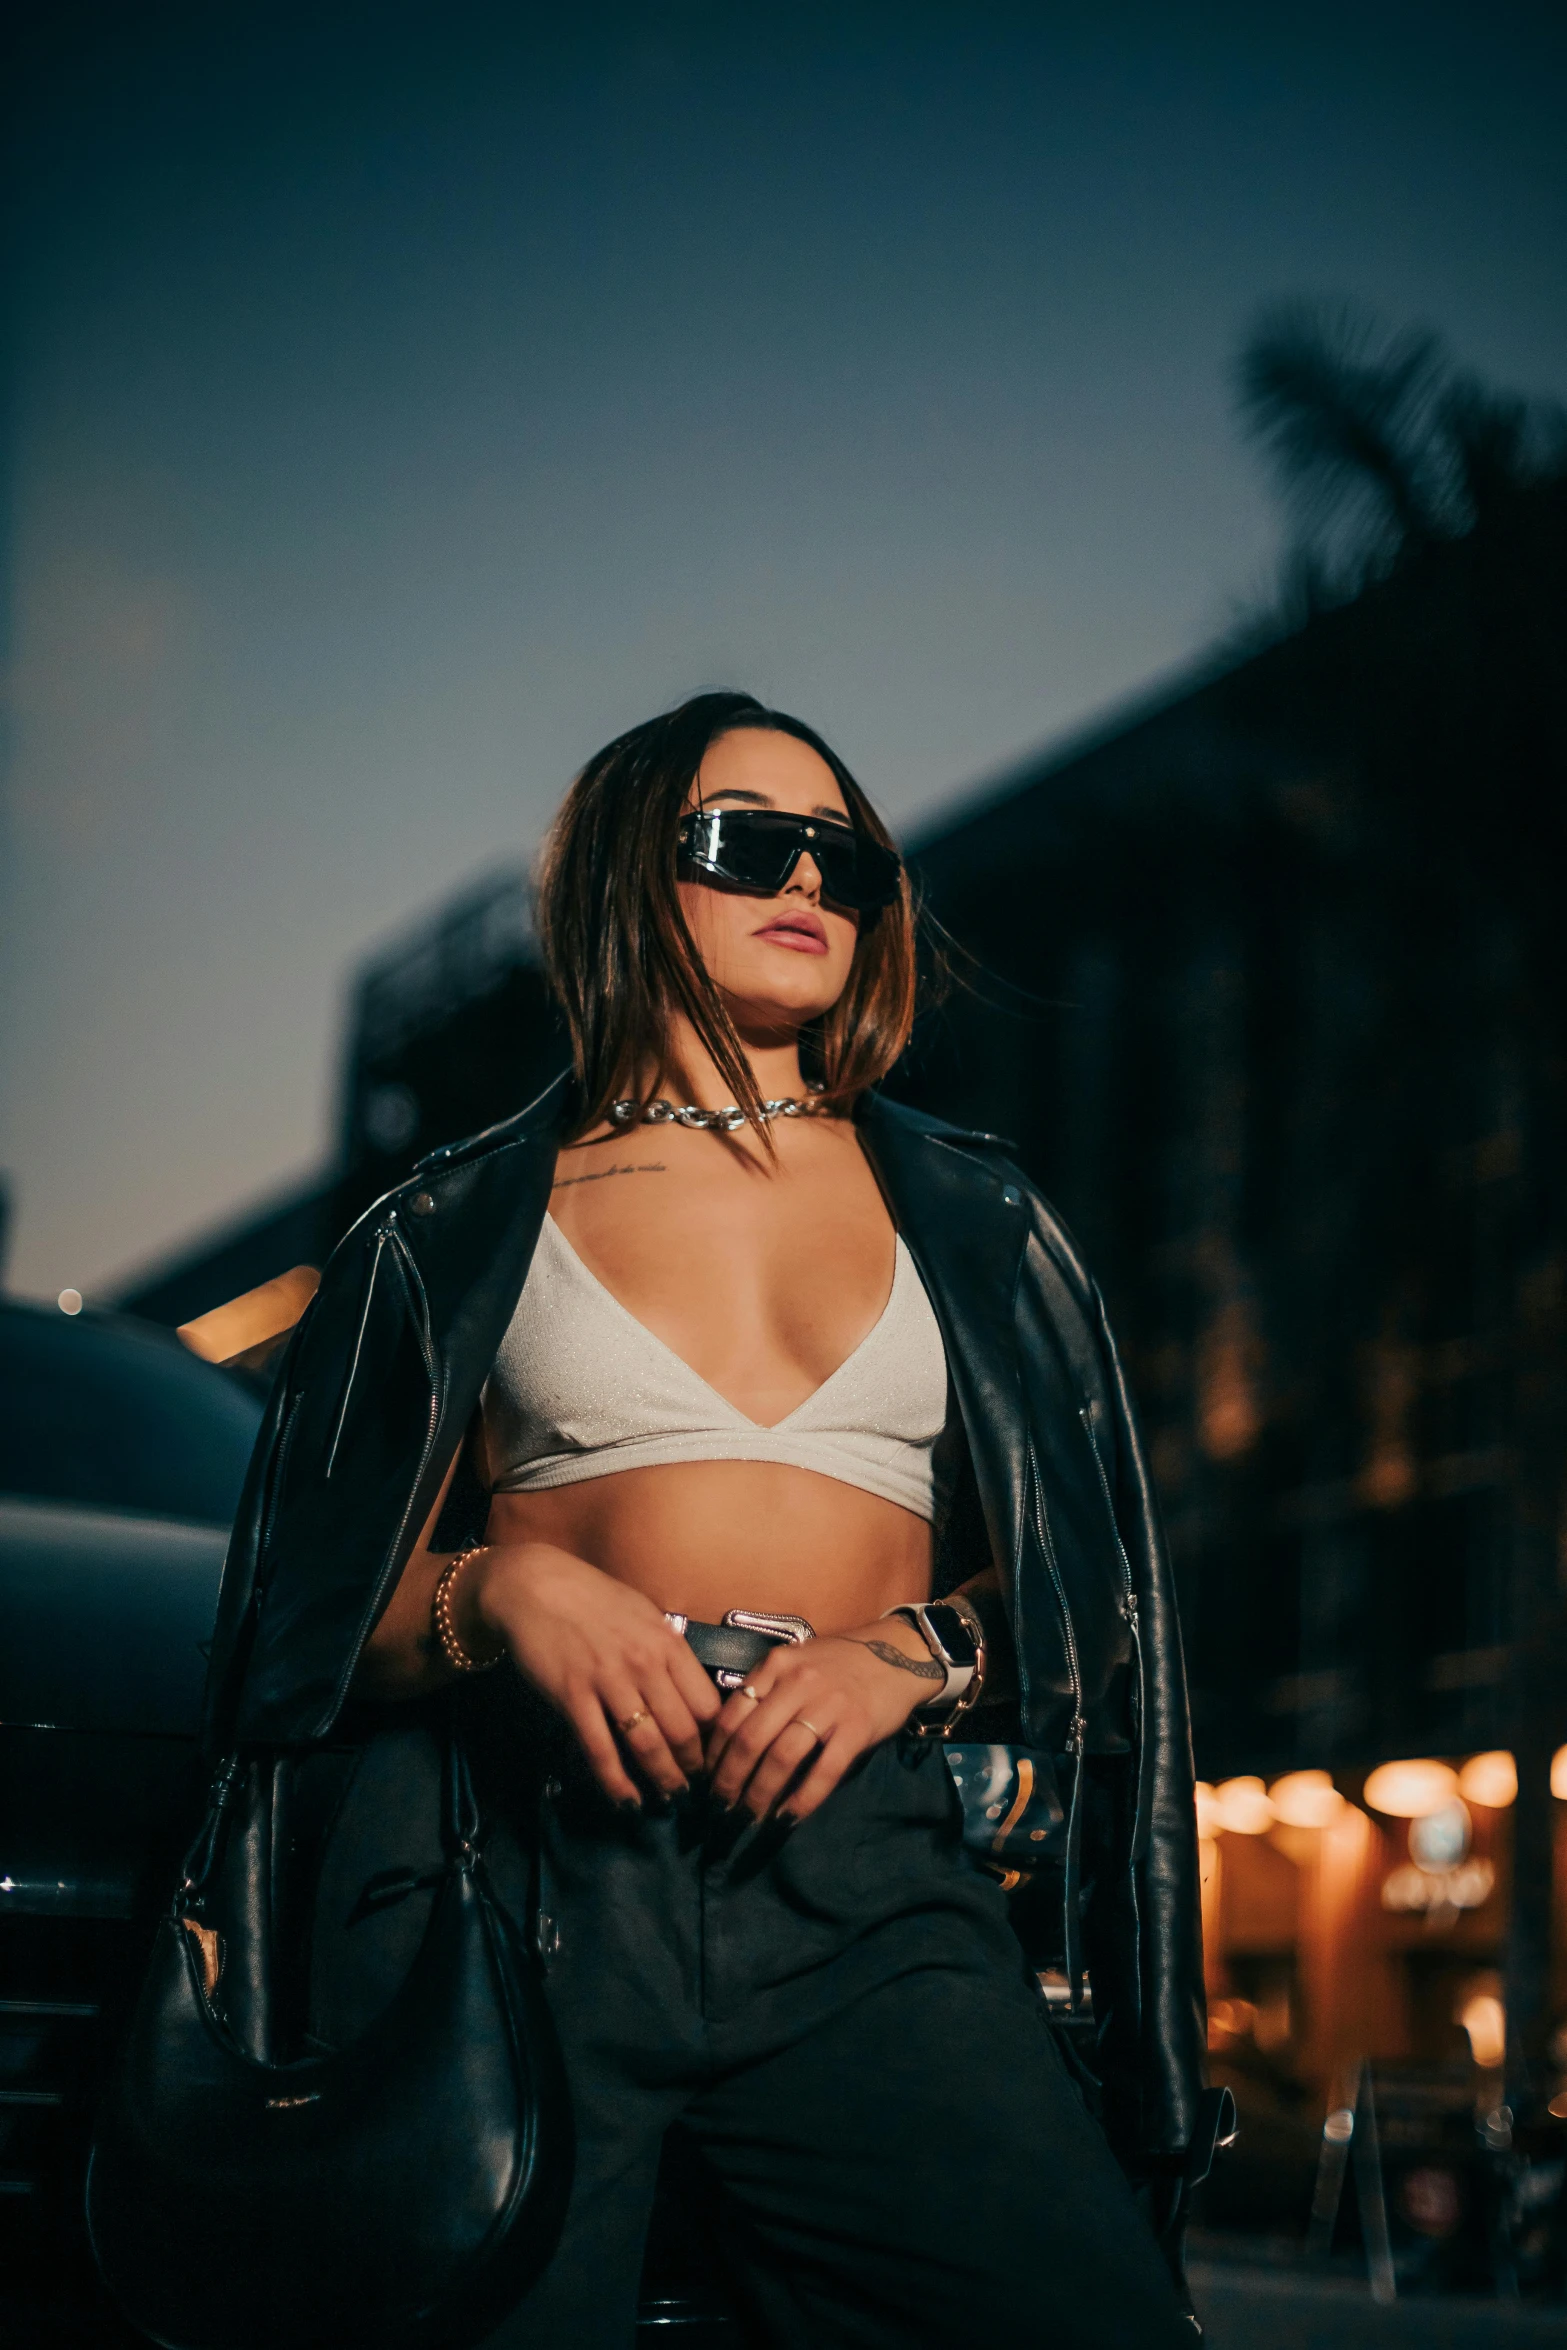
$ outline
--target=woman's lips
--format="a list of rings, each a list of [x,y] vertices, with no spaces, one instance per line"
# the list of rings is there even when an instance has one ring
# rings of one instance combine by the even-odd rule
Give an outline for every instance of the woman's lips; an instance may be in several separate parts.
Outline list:
[[[755,935],[785,946],[793,950],[822,956],[828,951],[825,928],[817,918],[803,914],[780,919],[761,928]]]

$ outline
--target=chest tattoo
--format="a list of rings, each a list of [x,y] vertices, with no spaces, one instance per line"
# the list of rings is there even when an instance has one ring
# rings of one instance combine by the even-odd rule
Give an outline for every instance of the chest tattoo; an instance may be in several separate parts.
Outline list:
[[[552,1185],[552,1190],[608,1179],[615,1176],[635,1174],[645,1172],[664,1172],[668,1170],[664,1163],[638,1163],[634,1164],[613,1165],[574,1177],[556,1178]]]

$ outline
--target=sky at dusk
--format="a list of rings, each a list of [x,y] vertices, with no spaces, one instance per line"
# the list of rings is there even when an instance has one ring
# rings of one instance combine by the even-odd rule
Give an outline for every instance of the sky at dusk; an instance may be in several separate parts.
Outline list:
[[[1266,590],[1282,537],[1278,505],[1234,418],[1229,368],[1260,306],[1285,295],[1344,297],[1391,323],[1426,322],[1493,382],[1567,397],[1567,17],[1559,8],[658,6],[50,11],[27,55],[14,176],[7,574],[9,757],[0,812],[0,1161],[13,1186],[12,1286],[29,1295],[99,1286],[270,1194],[329,1150],[345,981],[363,952],[493,866],[528,857],[574,768],[614,731],[702,686],[738,683],[818,724],[900,828],[1195,658]]]

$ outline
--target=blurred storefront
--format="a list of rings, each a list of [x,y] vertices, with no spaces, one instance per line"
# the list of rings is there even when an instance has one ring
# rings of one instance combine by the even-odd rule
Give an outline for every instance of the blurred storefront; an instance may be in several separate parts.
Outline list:
[[[1515,2273],[1558,2269],[1562,2162],[1567,2140],[1567,2031],[1551,2033],[1544,2091],[1528,2115],[1516,2111],[1507,2090],[1505,1992],[1513,1877],[1514,1758],[1504,1749],[1465,1756],[1399,1758],[1362,1773],[1296,1769],[1270,1782],[1250,1773],[1199,1788],[1209,2038],[1214,2077],[1235,2090],[1247,2138],[1245,2157],[1218,2175],[1209,2191],[1207,2220],[1271,2234],[1315,2220],[1322,2253],[1351,2233],[1364,2249],[1367,2214],[1348,2163],[1356,2130],[1375,2129],[1384,2257],[1404,2275],[1457,2266],[1453,2282],[1483,2289],[1497,2281],[1499,2204],[1513,2172],[1546,2191],[1533,2228],[1524,2212],[1501,2248]],[[1561,1954],[1567,1947],[1567,1744],[1553,1758],[1556,1924],[1551,2013],[1567,2013]]]

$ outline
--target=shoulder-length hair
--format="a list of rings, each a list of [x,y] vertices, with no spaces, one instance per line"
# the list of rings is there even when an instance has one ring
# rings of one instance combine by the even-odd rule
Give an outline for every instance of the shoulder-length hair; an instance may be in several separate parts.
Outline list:
[[[834,774],[854,826],[888,848],[892,838],[844,763],[809,726],[738,691],[699,695],[621,735],[590,760],[572,785],[548,840],[540,873],[539,930],[548,974],[566,1015],[580,1088],[579,1132],[588,1131],[651,1070],[658,1079],[667,1068],[673,1016],[684,1015],[740,1107],[754,1118],[761,1102],[740,1038],[695,946],[677,891],[677,830],[703,759],[713,742],[738,729],[786,733],[815,751]],[[803,1065],[827,1102],[845,1106],[889,1071],[908,1042],[916,1004],[915,908],[906,871],[894,902],[862,920],[847,983],[837,1002],[801,1034]]]

